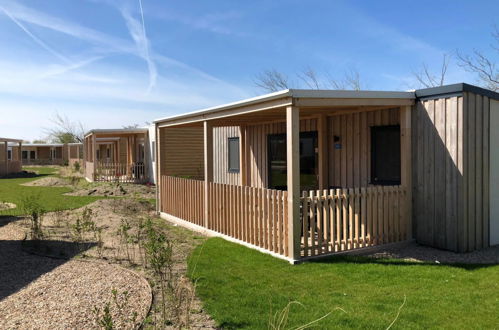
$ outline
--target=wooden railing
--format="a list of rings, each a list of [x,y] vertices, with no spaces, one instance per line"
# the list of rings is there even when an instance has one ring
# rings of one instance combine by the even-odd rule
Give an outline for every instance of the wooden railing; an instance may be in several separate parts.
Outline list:
[[[164,212],[186,221],[202,226],[204,225],[204,181],[195,180],[168,176],[161,176],[161,202],[162,212]]]
[[[408,227],[405,189],[400,186],[379,186],[357,189],[343,189],[303,192],[301,199],[302,221],[302,238],[301,243],[302,253],[304,257],[349,250],[402,241],[407,239],[407,225]]]
[[[259,188],[213,183],[209,183],[209,228],[215,231],[273,252],[283,255],[288,255],[287,224],[287,192],[283,191]]]
[[[146,169],[144,163],[133,163],[129,164],[119,163],[115,163],[99,162],[94,168],[94,181],[118,182],[127,183],[142,183],[147,181]]]

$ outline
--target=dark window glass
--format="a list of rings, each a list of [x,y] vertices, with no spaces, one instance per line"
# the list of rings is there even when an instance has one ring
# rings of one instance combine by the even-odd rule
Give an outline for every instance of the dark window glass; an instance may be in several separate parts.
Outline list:
[[[30,151],[30,159],[36,159],[36,152],[34,151]]]
[[[27,159],[28,157],[28,151],[24,150],[23,152],[22,150],[22,159]]]
[[[239,138],[237,137],[233,137],[228,139],[228,171],[231,172],[239,172],[240,168],[240,161],[239,142]]]
[[[400,126],[385,126],[371,127],[371,183],[383,185],[400,185],[401,168],[400,141]]]
[[[8,150],[8,160],[12,160],[12,150]]]
[[[287,190],[287,166],[286,143],[286,134],[268,135],[268,145],[269,173],[268,171],[269,188],[283,190]],[[317,147],[317,132],[300,132],[300,183],[301,189],[306,190],[317,189],[318,184],[317,169],[318,160]]]

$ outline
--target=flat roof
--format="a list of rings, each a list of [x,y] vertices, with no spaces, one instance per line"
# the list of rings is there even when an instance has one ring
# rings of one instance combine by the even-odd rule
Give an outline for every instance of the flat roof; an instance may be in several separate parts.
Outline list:
[[[465,92],[469,92],[481,95],[498,100],[499,100],[499,93],[494,91],[473,85],[465,83],[457,83],[459,84],[454,84],[436,87],[416,90],[415,94],[417,98],[437,97],[452,94],[457,94]]]
[[[135,128],[127,129],[129,128],[113,129],[95,129],[89,130],[86,134],[85,132],[85,137],[92,134],[107,134],[107,133],[111,134],[116,133],[116,134],[125,133],[131,133],[129,134],[138,133],[143,133],[148,132],[148,128],[144,127],[140,128]]]
[[[154,123],[185,118],[192,116],[197,116],[219,111],[255,104],[275,100],[286,98],[301,99],[299,98],[314,99],[414,99],[415,97],[414,92],[388,91],[362,91],[340,90],[321,90],[299,89],[287,89],[284,90],[259,96],[238,101],[217,106],[206,108],[183,114],[160,118],[153,121]]]
[[[65,145],[63,144],[56,144],[58,143],[53,144],[43,143],[38,144],[26,143],[28,144],[23,144],[23,147],[61,147]]]
[[[18,139],[8,138],[0,137],[0,142],[11,142],[20,143],[24,141],[22,139]]]

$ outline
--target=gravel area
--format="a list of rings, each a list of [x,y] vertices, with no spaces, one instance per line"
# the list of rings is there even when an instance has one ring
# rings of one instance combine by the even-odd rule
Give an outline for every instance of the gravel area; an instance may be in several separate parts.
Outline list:
[[[40,186],[59,187],[65,187],[70,186],[68,180],[61,178],[56,177],[52,177],[48,176],[50,177],[44,177],[40,179],[28,182],[22,185],[27,186]]]
[[[4,210],[16,208],[16,205],[12,203],[6,202],[1,202],[0,200],[0,211],[3,211]]]
[[[136,312],[138,321],[143,320],[149,311],[152,298],[151,288],[144,278],[124,268],[97,261],[71,260],[70,261],[37,256],[21,251],[21,241],[25,235],[22,229],[15,224],[16,218],[0,218],[0,280],[0,329],[65,329],[72,328],[86,329],[99,328],[96,323],[95,308],[101,311],[109,301],[111,314],[116,328],[131,328],[133,322],[127,320]],[[113,288],[118,290],[117,300],[121,305],[125,300],[123,293],[127,291],[129,297],[125,307],[120,310],[114,302],[112,292]]]
[[[481,250],[468,253],[456,253],[424,246],[412,242],[403,244],[377,248],[376,250],[363,252],[359,251],[356,255],[361,255],[376,258],[391,258],[417,262],[424,262],[448,264],[499,264],[499,246],[496,246]]]
[[[156,191],[154,186],[145,185],[139,184],[127,184],[105,183],[93,183],[86,187],[74,187],[74,191],[66,194],[72,196],[104,196],[135,197],[147,199],[154,199],[155,197]]]

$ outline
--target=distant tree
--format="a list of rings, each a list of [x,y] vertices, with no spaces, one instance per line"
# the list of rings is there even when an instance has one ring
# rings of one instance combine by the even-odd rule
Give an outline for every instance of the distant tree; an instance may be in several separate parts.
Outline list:
[[[37,140],[33,140],[32,144],[33,143],[34,144],[44,144],[48,142],[46,140],[38,139]],[[26,141],[26,142],[30,143],[27,141]]]
[[[448,67],[451,57],[449,54],[444,54],[443,57],[442,62],[440,66],[439,71],[435,73],[430,69],[426,63],[422,64],[420,69],[416,71],[413,71],[413,75],[417,82],[418,82],[419,86],[411,86],[414,88],[416,87],[421,88],[419,87],[429,88],[441,86],[445,84],[445,81]]]
[[[266,92],[274,92],[285,89],[296,88],[323,89],[348,90],[360,90],[362,87],[360,75],[357,70],[352,69],[344,73],[343,78],[338,79],[333,77],[327,72],[321,76],[312,67],[307,67],[306,69],[296,74],[296,80],[292,81],[284,74],[274,69],[270,70],[265,70],[256,76],[254,81],[255,85]]]
[[[82,143],[84,139],[84,135],[85,131],[81,122],[77,121],[71,121],[68,117],[60,115],[59,113],[56,113],[52,119],[53,124],[54,122],[54,127],[46,129],[47,134],[49,140],[55,143]]]
[[[124,129],[134,129],[139,127],[139,124],[132,124],[130,125],[125,125],[121,127]]]
[[[475,49],[471,55],[463,54],[458,50],[457,55],[459,61],[459,65],[468,71],[477,74],[479,83],[484,87],[494,91],[499,91],[499,69],[496,64],[499,53],[499,30],[496,26],[492,35],[494,42],[491,47],[495,55],[487,55],[483,52]]]

